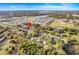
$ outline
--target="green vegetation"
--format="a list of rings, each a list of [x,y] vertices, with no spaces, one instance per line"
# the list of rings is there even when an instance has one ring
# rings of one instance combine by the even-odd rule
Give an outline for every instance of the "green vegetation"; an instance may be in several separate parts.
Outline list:
[[[3,32],[3,37],[5,38],[3,42],[2,40],[3,43],[0,43],[0,54],[12,54],[27,55],[63,55],[70,54],[68,55],[73,54],[79,54],[79,46],[78,48],[79,44],[79,25],[73,20],[75,20],[73,16],[71,14],[69,15],[66,14],[62,16],[60,15],[49,16],[49,17],[53,17],[57,19],[57,20],[53,21],[55,22],[49,23],[51,24],[46,26],[48,27],[44,27],[38,24],[33,24],[32,28],[30,29],[25,28],[25,30],[22,26],[17,28],[15,27],[17,26],[10,27],[2,25],[0,25],[0,31],[4,31],[2,30],[7,28],[8,30]],[[65,21],[61,21],[62,18],[63,19],[65,18],[67,19],[66,23]],[[70,19],[73,22],[69,22]],[[58,20],[59,18],[60,20]]]

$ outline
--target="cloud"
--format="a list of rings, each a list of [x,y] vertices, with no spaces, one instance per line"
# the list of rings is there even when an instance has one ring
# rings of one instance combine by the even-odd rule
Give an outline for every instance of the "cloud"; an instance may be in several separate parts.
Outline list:
[[[50,4],[46,4],[42,6],[35,6],[33,7],[41,10],[66,10],[70,9],[71,10],[72,9],[72,5],[70,4],[62,4],[58,5]]]
[[[2,6],[4,7],[0,7],[0,10],[75,10],[76,9],[74,5],[74,4],[69,3],[71,4],[67,3],[63,4],[65,3],[57,4],[53,3],[49,4],[51,3],[45,3],[40,5],[39,4],[35,5],[31,4],[31,5],[24,4],[26,5],[22,4],[18,5],[9,5],[7,6],[6,4],[6,7]],[[78,9],[79,11],[79,8],[77,8]]]
[[[58,5],[48,4],[44,4],[46,5],[42,5],[34,6],[36,5],[32,6],[22,5],[13,5],[8,7],[9,10],[71,10],[76,9],[72,7],[74,6],[71,4],[64,4]]]
[[[45,9],[49,10],[47,9],[51,10],[49,9],[54,10],[72,10],[76,8],[72,6],[75,6],[71,4],[66,4],[56,5],[52,5],[48,4],[44,6],[42,6],[39,8]]]
[[[10,6],[7,8],[12,9],[14,9],[18,7],[16,6]]]
[[[26,8],[26,6],[24,5],[12,5],[7,7],[9,8],[7,9],[17,9]]]
[[[47,9],[54,8],[60,8],[62,6],[55,6],[50,5],[46,6],[42,6],[43,9]]]

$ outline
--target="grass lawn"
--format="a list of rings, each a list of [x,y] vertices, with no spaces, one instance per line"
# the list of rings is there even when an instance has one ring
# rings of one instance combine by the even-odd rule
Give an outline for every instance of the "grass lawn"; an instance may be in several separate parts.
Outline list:
[[[61,27],[73,29],[75,28],[74,24],[70,23],[66,23],[57,21],[55,21],[49,25],[54,28]]]

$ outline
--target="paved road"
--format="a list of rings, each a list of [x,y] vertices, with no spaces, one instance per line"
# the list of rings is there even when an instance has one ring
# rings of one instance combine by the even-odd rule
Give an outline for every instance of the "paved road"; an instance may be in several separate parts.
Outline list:
[[[3,33],[9,29],[4,29],[4,30],[0,32],[0,44],[2,40],[3,41],[5,38],[3,37]]]

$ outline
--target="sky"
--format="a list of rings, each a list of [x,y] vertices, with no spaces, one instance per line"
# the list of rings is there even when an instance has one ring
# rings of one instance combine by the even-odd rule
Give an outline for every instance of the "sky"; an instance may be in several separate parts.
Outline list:
[[[13,10],[79,10],[79,3],[0,3],[0,11]]]

